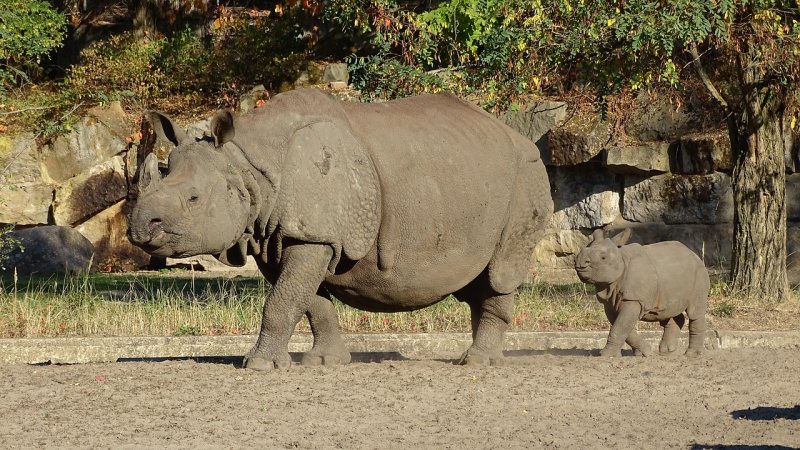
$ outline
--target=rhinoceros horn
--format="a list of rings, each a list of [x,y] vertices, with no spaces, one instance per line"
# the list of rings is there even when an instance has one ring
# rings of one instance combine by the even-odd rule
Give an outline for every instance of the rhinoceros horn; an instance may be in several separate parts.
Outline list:
[[[161,174],[158,167],[158,160],[154,153],[149,153],[145,159],[140,170],[138,184],[138,189],[140,194],[156,186],[161,180]]]

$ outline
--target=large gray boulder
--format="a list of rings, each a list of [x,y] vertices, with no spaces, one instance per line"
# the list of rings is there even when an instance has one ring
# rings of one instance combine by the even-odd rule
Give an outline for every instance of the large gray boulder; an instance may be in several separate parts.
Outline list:
[[[792,173],[800,171],[800,138],[796,132],[787,126],[784,132],[785,164],[786,164],[787,172]]]
[[[676,175],[666,174],[648,178],[637,176],[625,176],[622,216],[628,221],[637,222],[662,222],[670,224],[710,224],[731,222],[733,215],[733,202],[730,176],[718,172],[708,175]]]
[[[604,121],[597,115],[577,115],[562,125],[552,129],[545,134],[540,145],[543,160],[546,165],[561,166],[569,166],[584,163],[589,161],[599,154],[610,141],[611,131],[608,123]]]
[[[646,245],[666,241],[678,241],[685,245],[700,257],[708,267],[727,267],[731,261],[733,232],[732,224],[728,223],[707,225],[703,224],[667,224],[658,222],[638,223],[619,221],[607,228],[614,231],[628,229],[633,231],[630,242]]]
[[[535,143],[539,141],[545,134],[555,126],[564,120],[567,110],[566,103],[549,101],[544,100],[526,103],[515,110],[510,110],[501,118],[508,126],[523,135]]]
[[[47,224],[50,205],[53,195],[54,185],[43,178],[39,164],[39,153],[34,134],[29,132],[16,136],[0,136],[0,223],[13,223],[24,225]]]
[[[555,211],[549,227],[560,229],[598,228],[613,222],[620,216],[620,183],[615,175],[605,170],[597,164],[588,163],[573,167],[550,167],[548,170]]]
[[[787,227],[787,274],[790,285],[796,286],[800,285],[800,223],[796,222],[791,224]]]
[[[16,273],[20,275],[31,275],[74,274],[82,272],[93,271],[94,248],[91,243],[77,231],[69,227],[53,226],[42,226],[12,231],[6,235],[12,244],[11,252],[2,265],[5,273]]]
[[[109,160],[69,179],[56,189],[53,204],[53,215],[56,225],[74,226],[103,211],[126,197],[128,189],[125,170],[125,161],[118,155]]]
[[[785,194],[787,214],[787,220],[792,221],[800,221],[800,173],[794,173],[786,176]]]
[[[132,133],[131,120],[122,109],[119,102],[113,102],[106,106],[92,108],[76,127],[74,131],[58,138],[51,144],[43,148],[42,159],[41,163],[46,180],[52,183],[61,183],[107,161],[114,156],[125,152],[129,148],[127,139]]]
[[[118,272],[138,270],[150,264],[150,256],[129,241],[127,234],[128,225],[127,216],[127,202],[122,200],[98,213],[74,228],[91,242],[95,250],[95,267],[104,272]]]
[[[670,172],[669,149],[669,143],[665,142],[654,142],[652,143],[623,143],[610,146],[606,150],[603,165],[611,172],[623,174],[654,174]]]
[[[542,238],[536,246],[534,250],[532,267],[537,271],[544,269],[553,270],[567,270],[572,271],[574,268],[574,258],[577,253],[589,243],[589,236],[578,230],[550,228],[544,234]]]
[[[678,138],[698,125],[700,116],[692,105],[683,104],[679,105],[672,102],[667,98],[663,96],[652,98],[648,95],[647,90],[642,90],[642,94],[637,97],[636,106],[625,126],[625,131],[628,136],[643,141],[671,141]]]
[[[678,174],[709,174],[713,172],[730,172],[733,167],[733,160],[729,136],[726,132],[720,131],[715,133],[692,134],[681,137],[675,145],[671,146],[670,159],[671,172]]]

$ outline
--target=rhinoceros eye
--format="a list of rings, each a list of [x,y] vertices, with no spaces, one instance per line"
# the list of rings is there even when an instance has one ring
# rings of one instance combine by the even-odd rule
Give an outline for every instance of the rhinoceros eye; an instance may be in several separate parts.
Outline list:
[[[189,203],[196,203],[198,200],[199,202],[199,197],[197,195],[193,195],[189,197],[187,201]]]

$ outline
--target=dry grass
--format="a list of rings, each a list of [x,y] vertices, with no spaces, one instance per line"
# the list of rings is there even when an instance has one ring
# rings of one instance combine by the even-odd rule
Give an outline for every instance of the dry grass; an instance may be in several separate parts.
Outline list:
[[[188,276],[132,275],[94,275],[86,277],[52,279],[0,280],[0,337],[196,335],[252,334],[258,330],[263,300],[270,287],[260,278],[195,278]],[[600,306],[595,299],[592,287],[579,284],[556,285],[532,284],[520,288],[511,329],[519,331],[584,330],[606,330],[609,326]],[[403,313],[367,313],[336,302],[341,328],[346,332],[469,332],[470,318],[467,306],[449,298],[426,309]],[[781,330],[800,329],[800,300],[796,293],[791,300],[778,305],[724,296],[724,285],[717,285],[712,289],[708,316],[712,328],[725,329]],[[640,329],[656,329],[659,325],[641,323]],[[309,331],[304,319],[298,326],[298,331]]]

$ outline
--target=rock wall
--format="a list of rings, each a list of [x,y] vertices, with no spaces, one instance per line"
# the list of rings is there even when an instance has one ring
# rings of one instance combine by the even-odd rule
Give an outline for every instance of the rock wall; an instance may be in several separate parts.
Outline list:
[[[95,248],[94,265],[102,270],[132,270],[147,264],[150,257],[129,242],[126,237],[127,225],[126,211],[124,206],[136,162],[136,154],[131,137],[138,127],[137,120],[125,113],[118,101],[90,110],[70,133],[42,146],[38,145],[33,133],[12,137],[0,136],[0,223],[10,223],[22,228],[40,225],[57,225],[77,229]]]
[[[707,266],[722,269],[729,268],[732,248],[733,204],[731,184],[732,156],[728,137],[724,129],[698,133],[700,118],[688,108],[676,109],[663,102],[646,102],[632,113],[631,119],[621,132],[611,133],[611,127],[594,117],[571,116],[557,125],[537,142],[547,164],[556,211],[544,238],[536,248],[531,268],[532,277],[577,281],[572,268],[575,254],[588,242],[590,233],[599,227],[611,230],[629,228],[633,230],[632,241],[644,244],[667,240],[681,241],[703,258]],[[787,128],[784,141],[787,178],[788,254],[789,277],[792,283],[800,283],[800,173],[795,173],[800,167],[800,142],[795,131]]]

